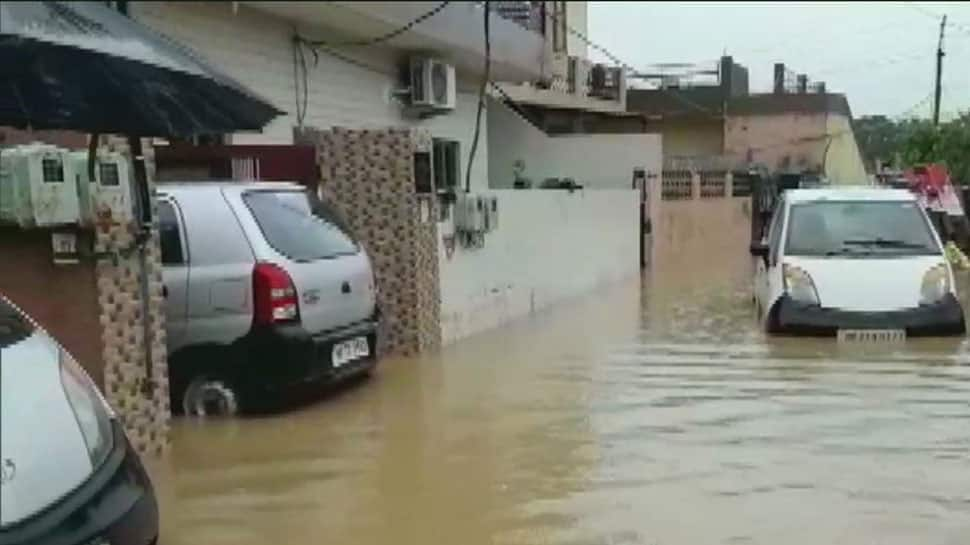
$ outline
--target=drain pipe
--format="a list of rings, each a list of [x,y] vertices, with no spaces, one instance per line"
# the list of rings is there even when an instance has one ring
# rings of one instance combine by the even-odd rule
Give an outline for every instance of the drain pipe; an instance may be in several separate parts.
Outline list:
[[[139,216],[136,220],[140,226],[139,232],[136,236],[138,248],[140,296],[142,310],[143,344],[145,359],[145,379],[141,386],[142,394],[149,395],[154,391],[153,359],[152,340],[153,342],[148,267],[148,244],[151,239],[152,213],[152,204],[151,195],[148,189],[145,161],[140,138],[135,136],[128,136],[128,143],[133,161],[134,179],[137,198],[139,205]]]

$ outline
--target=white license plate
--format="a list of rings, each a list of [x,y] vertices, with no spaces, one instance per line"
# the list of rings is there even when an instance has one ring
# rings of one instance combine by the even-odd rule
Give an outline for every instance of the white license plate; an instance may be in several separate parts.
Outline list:
[[[358,337],[337,343],[333,347],[332,355],[333,367],[340,367],[355,360],[366,357],[370,354],[368,342],[366,337]]]
[[[838,332],[838,340],[841,342],[883,343],[884,342],[898,342],[905,341],[906,337],[906,332],[902,329],[840,329]]]

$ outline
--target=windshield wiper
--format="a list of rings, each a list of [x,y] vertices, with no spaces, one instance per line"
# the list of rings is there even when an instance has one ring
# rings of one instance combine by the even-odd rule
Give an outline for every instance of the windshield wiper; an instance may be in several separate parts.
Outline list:
[[[871,239],[852,239],[843,241],[843,245],[863,245],[890,248],[921,250],[931,250],[933,249],[925,244],[908,242],[903,240],[879,238]]]
[[[838,249],[826,251],[824,255],[827,257],[839,256],[844,255],[863,256],[872,255],[872,253],[870,252],[850,247],[843,247]]]

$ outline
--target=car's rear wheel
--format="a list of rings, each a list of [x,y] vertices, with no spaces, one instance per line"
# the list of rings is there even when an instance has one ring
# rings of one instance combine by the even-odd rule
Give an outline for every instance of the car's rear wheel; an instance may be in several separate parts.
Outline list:
[[[185,388],[181,397],[181,405],[183,412],[186,416],[204,417],[211,416],[234,416],[240,413],[241,402],[239,389],[226,380],[212,376],[200,375],[193,378]]]

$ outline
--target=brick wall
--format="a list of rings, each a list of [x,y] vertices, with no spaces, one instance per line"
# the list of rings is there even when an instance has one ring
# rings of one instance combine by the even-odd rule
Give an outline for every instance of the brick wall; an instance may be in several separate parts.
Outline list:
[[[81,149],[87,146],[87,135],[83,133],[71,131],[32,131],[20,130],[9,127],[0,127],[0,146],[12,146],[37,142],[42,142],[70,149]]]
[[[62,344],[100,385],[104,385],[101,332],[98,317],[100,313],[95,288],[95,265],[89,262],[76,265],[53,265],[50,231],[42,229],[22,230],[4,225],[0,230],[0,292],[26,312]]]
[[[97,293],[103,350],[105,395],[115,408],[122,420],[129,438],[135,447],[142,452],[160,454],[169,447],[168,436],[170,417],[162,272],[157,224],[152,230],[144,249],[131,251],[138,226],[132,222],[117,221],[97,226],[95,246],[98,252],[118,252],[116,257],[99,260],[96,270]],[[115,151],[129,153],[125,139],[112,137],[104,139],[107,146]],[[153,179],[154,165],[151,147],[145,140],[143,144],[149,180]]]
[[[410,354],[435,348],[440,345],[437,239],[435,201],[416,195],[413,174],[413,155],[418,146],[431,145],[426,133],[406,129],[358,130],[336,128],[328,131],[305,130],[297,139],[317,146],[321,173],[319,191],[322,197],[333,204],[347,220],[354,235],[367,249],[374,267],[378,291],[378,302],[382,312],[379,353]]]

